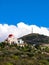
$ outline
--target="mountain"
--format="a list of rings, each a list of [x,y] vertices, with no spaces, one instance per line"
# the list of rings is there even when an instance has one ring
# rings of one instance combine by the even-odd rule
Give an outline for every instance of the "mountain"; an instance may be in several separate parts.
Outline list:
[[[33,33],[26,35],[22,37],[19,38],[23,40],[27,43],[32,44],[38,44],[47,43],[48,45],[49,41],[49,37],[47,36],[42,35],[34,33]]]

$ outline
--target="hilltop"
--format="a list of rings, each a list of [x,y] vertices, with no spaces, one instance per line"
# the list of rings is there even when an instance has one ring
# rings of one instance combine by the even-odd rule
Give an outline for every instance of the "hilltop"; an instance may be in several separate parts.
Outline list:
[[[45,43],[49,43],[49,37],[47,36],[42,35],[34,33],[33,33],[26,35],[20,38],[21,39],[22,39],[27,43],[34,44],[38,44],[41,43],[39,44]]]

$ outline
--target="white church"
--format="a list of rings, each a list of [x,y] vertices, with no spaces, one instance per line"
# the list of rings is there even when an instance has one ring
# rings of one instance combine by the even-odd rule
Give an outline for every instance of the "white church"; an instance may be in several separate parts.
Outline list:
[[[19,39],[15,38],[13,34],[9,34],[8,38],[5,40],[5,42],[11,44],[9,45],[13,44],[17,44],[18,46],[21,45],[19,46],[24,46],[24,41],[21,39]]]

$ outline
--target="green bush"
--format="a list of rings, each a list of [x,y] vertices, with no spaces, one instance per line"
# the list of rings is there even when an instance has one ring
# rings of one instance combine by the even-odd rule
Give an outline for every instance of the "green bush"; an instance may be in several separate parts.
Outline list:
[[[12,63],[8,62],[6,62],[5,65],[14,65]]]

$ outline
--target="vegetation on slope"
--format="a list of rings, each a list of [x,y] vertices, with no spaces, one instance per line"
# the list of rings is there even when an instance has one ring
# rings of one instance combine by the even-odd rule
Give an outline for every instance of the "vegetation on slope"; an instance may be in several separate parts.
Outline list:
[[[7,44],[3,42],[4,43],[0,43],[0,65],[49,65],[49,54],[48,56],[47,51],[49,51],[49,48],[46,47],[45,49],[41,49],[41,48],[40,44],[39,46],[33,46],[29,44],[27,46],[21,47],[14,44],[13,45],[9,45],[9,43],[7,46]],[[44,53],[45,51],[46,53],[47,54]]]
[[[27,43],[34,44],[45,43],[49,43],[49,37],[47,36],[42,35],[33,33],[31,34],[26,35],[22,37],[21,38]]]

